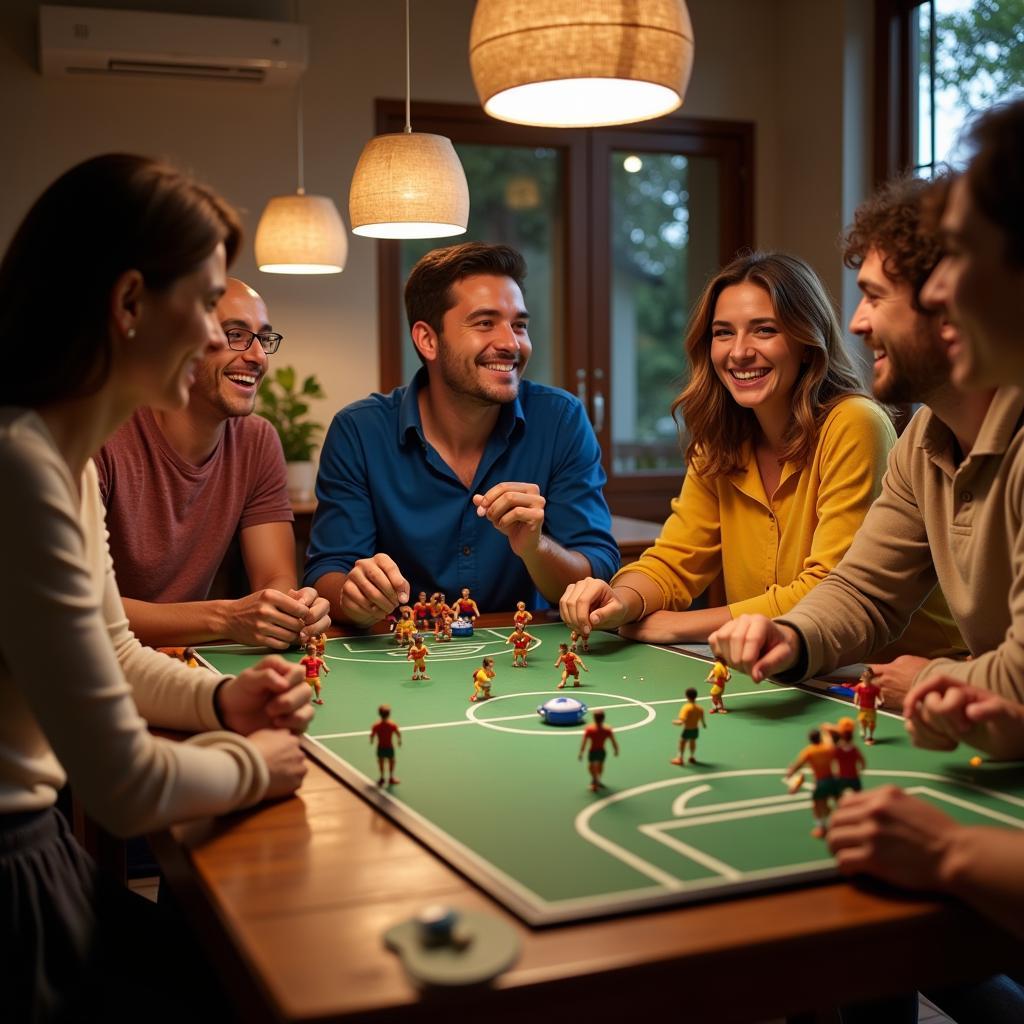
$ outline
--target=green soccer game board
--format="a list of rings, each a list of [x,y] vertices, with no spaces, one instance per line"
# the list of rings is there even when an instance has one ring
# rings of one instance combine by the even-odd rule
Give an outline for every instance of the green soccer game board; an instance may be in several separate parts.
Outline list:
[[[513,668],[509,628],[478,627],[472,637],[439,644],[427,636],[429,680],[413,682],[405,651],[389,635],[329,639],[323,697],[305,742],[309,754],[529,924],[546,925],[834,877],[834,863],[821,839],[812,838],[810,786],[791,796],[780,780],[805,743],[808,730],[854,711],[847,702],[825,693],[767,682],[760,685],[735,672],[724,694],[728,715],[708,715],[698,743],[698,764],[678,767],[669,763],[678,752],[680,729],[672,724],[691,685],[709,711],[708,662],[677,650],[634,643],[610,634],[593,634],[580,687],[556,692],[558,644],[568,639],[564,625],[529,626],[538,641],[525,668]],[[866,748],[865,788],[892,782],[929,801],[963,822],[1024,828],[1024,764],[968,764],[972,752],[932,753],[912,748],[898,716],[880,712],[876,746]],[[586,764],[577,760],[583,726],[545,725],[535,709],[558,692],[581,699],[591,711],[603,708],[621,746],[621,756],[607,755],[603,791],[591,792]],[[378,766],[369,734],[381,703],[388,703],[402,734],[394,787],[377,786]],[[258,661],[259,654],[226,646],[201,648],[203,658],[218,671],[234,674]],[[496,659],[491,699],[471,704],[472,675],[485,655]]]

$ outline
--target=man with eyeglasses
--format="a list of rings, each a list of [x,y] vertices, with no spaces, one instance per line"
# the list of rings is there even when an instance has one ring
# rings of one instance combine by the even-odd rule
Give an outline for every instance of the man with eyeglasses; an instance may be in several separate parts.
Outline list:
[[[293,522],[281,444],[270,423],[252,414],[259,385],[283,337],[272,330],[263,298],[242,282],[231,278],[216,310],[227,344],[208,351],[196,370],[187,407],[173,412],[140,409],[105,445],[96,458],[110,537],[110,549],[129,624],[142,642],[150,645],[193,644],[221,638],[280,649],[309,640],[330,626],[329,604],[311,588],[297,589]],[[237,533],[251,592],[240,599],[207,600],[216,572]]]

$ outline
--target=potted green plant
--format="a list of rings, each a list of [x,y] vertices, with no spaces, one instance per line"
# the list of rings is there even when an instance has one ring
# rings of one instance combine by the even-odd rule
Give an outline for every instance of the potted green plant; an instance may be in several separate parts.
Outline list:
[[[265,378],[258,395],[257,413],[268,420],[274,427],[281,441],[287,466],[289,495],[295,501],[312,501],[315,476],[313,457],[323,425],[308,418],[309,407],[308,400],[325,396],[320,384],[314,375],[306,376],[299,388],[296,371],[291,365],[277,368]]]

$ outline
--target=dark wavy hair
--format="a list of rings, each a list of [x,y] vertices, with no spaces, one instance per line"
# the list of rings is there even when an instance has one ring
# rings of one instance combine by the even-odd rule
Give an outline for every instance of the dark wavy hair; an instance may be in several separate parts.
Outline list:
[[[223,242],[230,265],[242,240],[240,221],[234,209],[214,191],[167,164],[136,155],[110,154],[89,159],[64,173],[36,200],[17,230],[0,264],[0,343],[5,354],[4,374],[0,375],[0,404],[36,407],[58,400],[95,394],[107,380],[113,359],[109,326],[111,290],[124,272],[137,269],[149,290],[162,291],[197,268]]]
[[[520,253],[507,245],[468,242],[430,251],[415,264],[407,280],[404,291],[404,298],[409,327],[420,321],[427,323],[436,333],[441,334],[444,314],[456,304],[451,289],[452,285],[469,276],[481,274],[509,277],[522,289],[527,270],[526,262]]]
[[[972,122],[967,139],[974,150],[974,155],[965,173],[968,188],[974,201],[987,218],[1005,234],[1007,242],[1004,257],[1017,267],[1024,267],[1024,99],[994,107]]]
[[[908,175],[894,179],[882,186],[856,209],[853,222],[843,240],[843,262],[850,269],[859,269],[870,251],[877,250],[881,256],[883,271],[892,280],[906,282],[911,286],[913,306],[918,312],[927,313],[918,298],[919,292],[942,256],[942,249],[933,217],[928,214],[937,194],[945,194],[952,176],[944,171],[933,182]]]
[[[807,350],[792,396],[792,415],[786,431],[781,457],[798,465],[806,465],[813,453],[822,423],[837,402],[853,394],[867,397],[843,343],[842,332],[829,294],[812,268],[799,258],[779,252],[753,252],[739,255],[710,280],[693,308],[684,341],[689,366],[687,384],[672,405],[673,416],[681,412],[688,439],[684,457],[691,468],[698,462],[702,476],[713,478],[733,472],[742,467],[744,446],[755,439],[760,429],[753,411],[738,406],[718,377],[711,360],[712,325],[718,298],[725,288],[749,281],[767,291],[784,334]]]

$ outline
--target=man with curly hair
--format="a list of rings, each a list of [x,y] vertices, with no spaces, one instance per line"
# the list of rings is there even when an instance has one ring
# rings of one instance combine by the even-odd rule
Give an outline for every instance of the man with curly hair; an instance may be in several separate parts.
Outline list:
[[[928,190],[945,191],[948,181],[933,185],[909,179],[891,183],[859,208],[846,241],[844,260],[856,269],[863,296],[850,325],[874,353],[873,390],[881,400],[925,403],[893,449],[880,496],[871,508],[844,559],[826,580],[785,616],[738,618],[711,636],[712,647],[734,668],[761,678],[803,679],[861,659],[899,635],[911,614],[938,581],[972,657],[967,660],[905,656],[888,665],[873,665],[879,683],[894,696],[903,696],[913,683],[943,673],[1017,700],[1024,696],[1024,607],[1010,608],[1009,594],[1020,592],[1015,524],[1024,519],[1024,474],[1010,472],[1023,442],[1024,395],[1014,386],[964,391],[950,383],[948,351],[962,344],[958,328],[940,313],[923,309],[917,293],[942,256],[937,234],[922,216]]]

